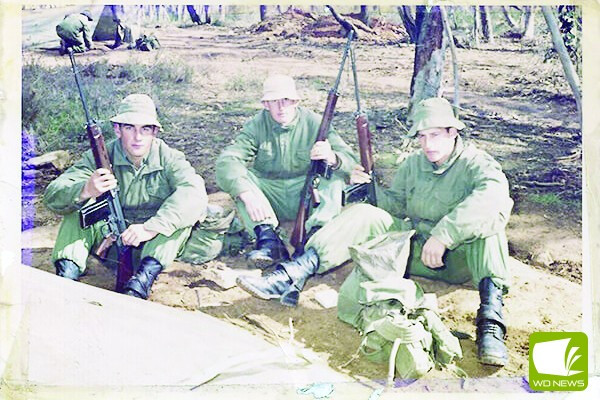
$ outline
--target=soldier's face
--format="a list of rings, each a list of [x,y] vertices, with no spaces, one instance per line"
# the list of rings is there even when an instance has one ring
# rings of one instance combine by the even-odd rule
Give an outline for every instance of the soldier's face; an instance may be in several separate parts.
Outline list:
[[[285,98],[284,99],[272,100],[262,102],[264,107],[270,112],[270,114],[274,120],[282,125],[287,125],[295,118],[298,101]]]
[[[114,124],[115,135],[120,138],[122,146],[130,160],[137,166],[139,166],[144,157],[149,153],[153,140],[158,131],[158,127],[151,125],[116,124]]]
[[[431,128],[419,131],[418,132],[417,137],[418,137],[420,145],[429,161],[439,166],[445,162],[453,152],[455,144],[455,139],[458,134],[457,130],[454,128]]]

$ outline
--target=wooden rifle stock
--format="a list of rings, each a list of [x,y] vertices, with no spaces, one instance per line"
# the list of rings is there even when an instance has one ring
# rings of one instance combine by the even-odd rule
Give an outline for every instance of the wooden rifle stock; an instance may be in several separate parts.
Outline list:
[[[300,202],[293,230],[291,235],[290,242],[295,249],[297,254],[303,251],[306,238],[306,234],[305,223],[309,216],[312,207],[319,204],[318,184],[319,176],[323,174],[323,160],[312,160],[311,165],[306,177],[305,183],[300,195]],[[329,91],[326,107],[318,130],[317,137],[315,142],[326,140],[329,132],[336,104],[339,97],[336,88]],[[328,166],[325,166],[325,172]]]
[[[372,155],[371,138],[371,134],[369,130],[367,118],[365,114],[359,114],[356,118],[356,124],[358,137],[358,141],[360,154],[360,162],[366,173],[372,173],[374,163]]]

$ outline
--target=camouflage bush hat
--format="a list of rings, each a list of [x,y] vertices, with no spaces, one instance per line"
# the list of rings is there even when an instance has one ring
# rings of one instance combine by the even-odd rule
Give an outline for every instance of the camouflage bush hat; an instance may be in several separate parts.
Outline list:
[[[89,21],[93,21],[93,19],[90,11],[89,10],[85,10],[81,12],[81,14],[87,17]]]
[[[414,136],[418,131],[437,127],[442,128],[454,127],[459,130],[465,128],[465,124],[456,118],[451,104],[446,99],[438,97],[425,99],[416,105],[413,115],[413,124],[409,131],[408,136]]]
[[[294,100],[299,100],[300,98],[297,92],[294,80],[290,76],[278,74],[270,76],[264,81],[263,88],[263,96],[261,101],[277,100],[286,98]]]
[[[156,109],[154,102],[148,95],[142,94],[131,94],[124,98],[120,103],[117,115],[110,119],[111,122],[116,123],[120,123],[136,125],[155,125],[162,131],[162,126],[158,121]]]

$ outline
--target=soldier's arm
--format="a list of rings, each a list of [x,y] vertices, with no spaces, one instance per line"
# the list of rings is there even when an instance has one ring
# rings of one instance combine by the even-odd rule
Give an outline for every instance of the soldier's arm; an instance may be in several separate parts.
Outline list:
[[[171,153],[164,166],[164,173],[167,179],[165,183],[174,190],[170,196],[166,198],[156,214],[143,224],[146,230],[156,232],[169,236],[177,230],[194,225],[198,221],[204,220],[208,203],[208,199],[203,178],[197,174],[182,152],[171,149]]]
[[[80,200],[80,195],[86,184],[94,171],[94,162],[90,150],[84,154],[82,159],[68,169],[48,185],[43,196],[43,202],[49,209],[59,214],[64,215],[77,210],[84,204],[81,198]]]
[[[248,177],[248,164],[256,155],[258,146],[255,132],[255,128],[251,122],[245,125],[242,131],[235,140],[234,143],[225,148],[218,158],[216,164],[216,181],[218,186],[224,191],[235,197],[248,190],[252,187]]]
[[[509,187],[508,182],[498,163],[489,154],[483,153],[472,164],[469,169],[469,173],[473,182],[473,189],[468,196],[449,213],[441,219],[431,231],[431,235],[437,237],[447,248],[452,249],[465,242],[493,235],[503,230],[508,220],[513,203],[509,196]]]

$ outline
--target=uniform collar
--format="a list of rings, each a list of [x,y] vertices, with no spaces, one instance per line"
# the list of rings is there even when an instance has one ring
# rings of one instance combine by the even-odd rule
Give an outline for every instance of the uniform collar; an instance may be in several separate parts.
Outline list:
[[[421,167],[422,171],[440,175],[450,168],[459,157],[462,153],[464,149],[464,143],[459,134],[456,138],[456,141],[454,149],[449,158],[440,166],[438,166],[434,163],[428,161],[423,152],[422,157]]]
[[[154,138],[149,153],[143,160],[140,169],[143,174],[150,173],[158,170],[162,170],[163,168],[160,162],[159,148],[161,140],[157,138]],[[114,166],[130,166],[131,168],[135,168],[132,162],[128,159],[122,146],[121,142],[118,138],[115,144],[113,162]]]

